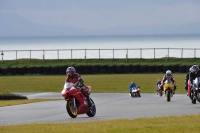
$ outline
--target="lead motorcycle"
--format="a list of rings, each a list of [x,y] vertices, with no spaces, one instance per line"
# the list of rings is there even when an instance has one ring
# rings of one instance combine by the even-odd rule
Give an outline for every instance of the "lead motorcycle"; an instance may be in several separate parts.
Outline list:
[[[78,114],[87,114],[87,116],[91,117],[95,116],[96,112],[96,107],[94,102],[90,97],[91,104],[92,102],[92,107],[89,108],[88,106],[88,102],[86,97],[82,94],[82,88],[78,88],[70,87],[72,88],[68,87],[70,88],[64,88],[62,92],[61,93],[63,97],[64,97],[67,102],[66,105],[66,109],[70,117],[75,118],[76,118]],[[88,93],[90,96],[91,92],[91,86],[86,86],[87,91],[88,89]]]

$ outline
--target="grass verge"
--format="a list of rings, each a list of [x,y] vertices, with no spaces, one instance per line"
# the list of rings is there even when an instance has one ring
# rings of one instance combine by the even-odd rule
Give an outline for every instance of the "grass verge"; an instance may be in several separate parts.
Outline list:
[[[159,132],[168,133],[186,133],[190,132],[195,133],[199,133],[200,129],[199,122],[200,124],[200,115],[186,115],[184,116],[177,116],[163,117],[147,118],[127,119],[115,120],[99,121],[89,122],[67,123],[53,123],[47,124],[43,123],[33,124],[22,125],[6,126],[0,126],[0,129],[1,133],[27,133],[27,131],[30,133],[62,133],[86,133],[90,132],[95,133],[142,133],[161,133]]]
[[[9,106],[22,104],[26,104],[38,102],[43,102],[48,101],[59,100],[61,99],[25,99],[23,100],[0,100],[0,107]]]
[[[133,81],[138,85],[141,87],[141,93],[155,93],[156,83],[158,79],[162,79],[164,73],[162,74],[106,74],[86,75],[82,75],[83,80],[85,81],[85,85],[91,86],[92,88],[92,92],[108,92],[123,93],[128,92],[128,88],[131,82]],[[66,76],[61,75],[51,76],[39,76],[35,75],[35,76],[31,75],[33,76],[0,76],[0,89],[10,92],[60,92],[62,91]],[[183,74],[175,73],[174,76],[176,80],[178,89],[177,89],[176,93],[186,93],[184,87],[185,74]]]

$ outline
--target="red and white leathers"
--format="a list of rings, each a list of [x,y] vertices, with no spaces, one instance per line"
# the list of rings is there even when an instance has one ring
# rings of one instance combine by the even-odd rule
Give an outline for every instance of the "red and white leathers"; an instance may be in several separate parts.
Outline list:
[[[69,76],[66,78],[64,86],[62,92],[61,91],[62,96],[65,96],[67,91],[68,90],[75,89],[75,86],[79,85],[79,81],[83,81],[80,75],[81,74],[75,73],[74,72],[73,76],[69,77]]]
[[[161,86],[160,86],[163,91],[163,86],[166,80],[172,81],[173,85],[174,84],[176,90],[176,83],[175,79],[172,74],[169,76],[164,75],[162,81],[161,82]]]
[[[92,107],[92,104],[89,97],[88,91],[85,86],[81,76],[77,73],[73,73],[73,75],[68,76],[70,75],[68,75],[65,81],[64,87],[61,93],[63,97],[67,97],[66,96],[68,90],[76,89],[77,87],[81,87],[82,89],[81,93],[82,91],[82,93],[87,99],[89,106],[90,107]]]
[[[166,80],[171,80],[174,85],[176,85],[176,82],[174,77],[172,76],[174,75],[168,76],[164,75],[162,81],[161,82],[162,86],[164,84]]]

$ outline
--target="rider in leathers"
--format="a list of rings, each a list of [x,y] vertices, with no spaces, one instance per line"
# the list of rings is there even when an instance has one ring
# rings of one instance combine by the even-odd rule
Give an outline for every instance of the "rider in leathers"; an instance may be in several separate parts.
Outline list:
[[[200,77],[200,70],[198,66],[197,65],[193,65],[192,68],[193,72],[189,74],[189,77],[191,85],[193,85],[193,81],[196,77]]]
[[[133,82],[132,81],[129,87],[130,95],[132,91],[134,89],[138,89],[138,86]]]
[[[171,80],[174,85],[174,92],[173,93],[175,94],[176,87],[177,89],[176,82],[174,76],[173,76],[171,71],[169,70],[167,70],[165,76],[164,74],[163,78],[161,82],[161,86],[160,86],[163,91],[163,86],[165,81],[167,80]]]
[[[81,74],[76,73],[76,71],[74,67],[68,67],[66,71],[67,76],[65,85],[68,83],[72,83],[73,85],[72,87],[76,88],[78,87],[82,88],[82,92],[83,94],[87,99],[89,106],[90,108],[92,105],[92,104],[89,97],[88,90],[87,91],[85,84],[84,86],[84,82],[81,76],[79,75]],[[66,89],[66,86],[65,87]]]
[[[189,71],[186,75],[185,80],[185,89],[187,93],[188,91],[188,81],[190,77],[190,74],[194,73],[194,69],[193,68],[197,65],[192,65],[194,66],[190,67]],[[188,93],[187,94],[188,96]]]

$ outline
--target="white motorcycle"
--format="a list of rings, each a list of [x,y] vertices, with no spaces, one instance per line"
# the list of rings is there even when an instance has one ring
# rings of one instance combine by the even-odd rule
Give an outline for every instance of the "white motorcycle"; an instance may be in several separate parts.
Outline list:
[[[129,94],[132,98],[137,97],[141,97],[140,90],[139,88],[141,88],[139,87],[137,88],[132,88],[132,90]]]

